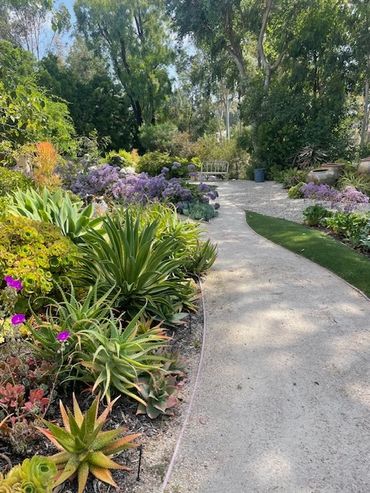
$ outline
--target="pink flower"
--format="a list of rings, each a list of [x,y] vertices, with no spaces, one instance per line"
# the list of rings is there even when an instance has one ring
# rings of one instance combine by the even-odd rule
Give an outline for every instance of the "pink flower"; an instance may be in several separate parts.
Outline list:
[[[11,317],[11,321],[12,325],[20,325],[24,323],[26,319],[25,315],[23,314],[16,314]]]
[[[70,336],[70,332],[68,331],[63,331],[59,333],[58,333],[57,337],[56,337],[59,342],[63,343],[67,341]]]
[[[8,287],[15,289],[18,291],[20,291],[23,289],[23,285],[21,281],[13,278],[12,276],[5,276],[4,279]]]

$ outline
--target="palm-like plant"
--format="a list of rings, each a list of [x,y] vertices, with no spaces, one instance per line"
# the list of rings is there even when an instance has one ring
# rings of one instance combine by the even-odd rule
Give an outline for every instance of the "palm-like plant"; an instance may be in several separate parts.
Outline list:
[[[158,222],[154,221],[141,225],[139,216],[134,220],[127,210],[123,221],[117,216],[103,218],[103,232],[90,231],[86,242],[82,247],[83,257],[81,262],[82,267],[77,273],[76,279],[86,286],[93,285],[99,280],[99,292],[104,293],[112,289],[111,295],[116,297],[116,304],[131,315],[138,312],[145,305],[147,313],[157,319],[169,322],[173,322],[183,307],[192,308],[194,290],[190,282],[180,274],[183,263],[183,257],[175,257],[171,254],[176,251],[177,243],[175,239],[170,237],[162,238],[157,237]]]
[[[39,192],[33,189],[28,189],[24,191],[18,190],[12,195],[8,210],[15,215],[27,217],[37,221],[49,222],[60,228],[63,234],[76,243],[80,243],[89,228],[97,228],[101,222],[101,218],[93,218],[94,210],[92,203],[85,207],[81,200],[72,200],[69,193],[60,189],[52,191],[45,188]]]

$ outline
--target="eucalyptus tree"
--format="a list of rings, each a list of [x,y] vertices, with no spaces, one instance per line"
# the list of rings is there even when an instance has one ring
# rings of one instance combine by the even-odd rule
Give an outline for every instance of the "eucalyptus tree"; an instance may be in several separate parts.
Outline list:
[[[174,54],[171,45],[171,38],[168,28],[168,20],[161,0],[77,0],[74,7],[76,15],[78,30],[84,37],[88,45],[100,56],[108,61],[115,78],[119,81],[128,97],[134,114],[136,124],[138,128],[144,123],[155,124],[157,115],[171,90],[171,84],[168,69],[174,58]]]

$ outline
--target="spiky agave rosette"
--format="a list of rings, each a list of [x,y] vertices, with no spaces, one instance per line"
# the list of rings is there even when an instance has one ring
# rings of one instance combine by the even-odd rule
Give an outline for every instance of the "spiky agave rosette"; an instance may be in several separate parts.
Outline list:
[[[130,470],[128,468],[112,460],[111,457],[127,449],[138,446],[134,442],[140,434],[135,434],[123,436],[126,431],[123,427],[107,431],[102,431],[114,404],[118,398],[111,402],[98,418],[99,395],[96,397],[91,406],[84,415],[81,410],[76,399],[73,394],[73,413],[60,402],[60,409],[64,428],[59,427],[50,422],[44,421],[48,429],[37,428],[61,451],[50,458],[58,467],[58,474],[53,487],[59,486],[66,481],[77,477],[78,485],[78,493],[83,493],[90,473],[100,480],[116,488],[118,487],[113,479],[110,469]]]

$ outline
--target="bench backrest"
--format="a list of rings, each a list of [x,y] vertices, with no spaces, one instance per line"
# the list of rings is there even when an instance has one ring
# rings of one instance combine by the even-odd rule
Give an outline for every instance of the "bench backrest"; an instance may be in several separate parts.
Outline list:
[[[229,163],[226,161],[219,160],[215,160],[213,161],[208,161],[203,163],[202,166],[201,172],[206,173],[228,173],[229,167]]]

